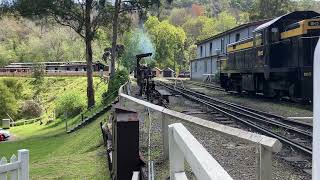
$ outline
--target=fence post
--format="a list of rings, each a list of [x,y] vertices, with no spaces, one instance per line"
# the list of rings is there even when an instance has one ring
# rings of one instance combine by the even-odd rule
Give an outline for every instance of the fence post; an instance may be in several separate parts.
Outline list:
[[[22,180],[29,180],[29,150],[23,149],[22,150],[18,150],[18,160],[21,161],[21,167],[19,173],[19,178],[17,179]]]
[[[162,128],[162,132],[163,148],[163,156],[166,161],[169,157],[169,148],[168,135],[169,137],[168,130],[168,119],[167,121],[166,116],[163,112],[161,115],[162,115],[162,122],[161,120]]]
[[[262,145],[260,143],[259,148],[260,153],[259,155],[260,157],[258,161],[259,162],[258,164],[259,168],[257,172],[257,179],[260,180],[272,180],[272,152],[270,151]]]
[[[313,141],[312,148],[313,146],[312,153],[312,180],[316,180],[320,179],[320,137],[319,133],[320,127],[320,98],[319,94],[320,86],[319,78],[320,72],[320,61],[319,63],[320,57],[320,41],[318,41],[315,51],[314,55],[313,76],[313,110],[314,114],[313,125]]]
[[[180,149],[178,145],[176,143],[174,139],[174,126],[169,126],[169,155],[170,173],[170,179],[174,180],[175,174],[175,173],[179,173],[184,172],[184,157],[183,153]]]

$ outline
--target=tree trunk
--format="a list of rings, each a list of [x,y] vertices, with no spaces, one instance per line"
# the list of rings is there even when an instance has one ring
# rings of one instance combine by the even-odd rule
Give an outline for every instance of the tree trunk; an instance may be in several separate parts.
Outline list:
[[[120,11],[121,0],[115,0],[115,9],[113,21],[113,31],[112,44],[111,61],[110,73],[111,79],[115,74],[115,67],[116,51],[117,41],[118,25],[119,9]]]
[[[85,32],[86,30],[85,37],[86,50],[87,74],[87,102],[88,108],[89,108],[95,105],[94,89],[93,84],[93,79],[92,60],[92,39],[93,41],[91,26],[91,19],[90,17],[92,9],[92,0],[86,0],[86,4],[85,21]]]

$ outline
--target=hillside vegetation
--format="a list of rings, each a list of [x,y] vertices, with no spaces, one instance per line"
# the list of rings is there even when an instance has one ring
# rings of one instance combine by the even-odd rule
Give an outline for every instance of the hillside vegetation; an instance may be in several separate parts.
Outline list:
[[[26,102],[34,101],[39,105],[42,113],[37,115],[41,117],[43,123],[45,123],[50,119],[54,118],[55,116],[60,115],[58,111],[59,110],[58,106],[62,103],[65,103],[64,99],[71,98],[78,98],[74,100],[70,99],[70,101],[77,101],[82,108],[81,110],[85,110],[86,98],[86,77],[45,77],[42,83],[34,84],[35,78],[25,78],[21,77],[17,78],[5,77],[0,77],[0,84],[6,84],[8,84],[4,82],[8,82],[15,85],[7,85],[7,88],[0,89],[1,92],[5,91],[6,93],[10,95],[12,103],[16,106],[10,107],[4,111],[0,110],[0,118],[8,118],[5,112],[9,112],[10,116],[14,118],[14,120],[24,119],[28,119],[23,112],[23,107]],[[95,90],[95,94],[97,101],[97,106],[101,106],[101,99],[102,93],[107,90],[107,85],[98,78],[94,78]],[[1,107],[7,107],[8,103],[1,104],[0,100]],[[27,110],[32,112],[35,108]]]
[[[42,124],[38,122],[31,124],[13,127],[9,130],[13,138],[8,142],[0,143],[0,157],[5,156],[8,158],[19,149],[30,149],[30,171],[31,179],[108,179],[109,177],[106,165],[107,165],[99,123],[99,122],[107,120],[108,114],[103,115],[93,122],[85,127],[71,134],[67,134],[65,128],[65,122],[67,121],[69,126],[78,123],[81,118],[80,113],[71,117],[62,115],[49,121],[58,104],[67,95],[74,94],[81,100],[70,99],[77,102],[75,106],[79,103],[84,103],[86,94],[86,78],[82,77],[59,77],[57,78],[45,77],[40,93],[35,96],[35,90],[32,81],[35,79],[29,78],[0,78],[0,83],[7,80],[13,81],[21,85],[19,96],[12,95],[17,104],[21,104],[26,100],[34,98],[39,101],[44,111],[41,116]],[[101,94],[106,91],[107,87],[105,83],[101,82],[99,78],[95,78],[94,81],[96,89],[97,105],[96,110],[101,106]],[[17,89],[11,89],[7,88],[12,94]],[[64,109],[68,110],[69,106]]]

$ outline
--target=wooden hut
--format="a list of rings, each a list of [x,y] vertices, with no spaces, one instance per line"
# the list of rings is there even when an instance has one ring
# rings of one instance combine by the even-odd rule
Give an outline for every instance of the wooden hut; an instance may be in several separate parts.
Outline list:
[[[173,69],[172,71],[172,69],[168,67],[169,68],[164,69],[163,72],[163,77],[174,77],[175,73]]]

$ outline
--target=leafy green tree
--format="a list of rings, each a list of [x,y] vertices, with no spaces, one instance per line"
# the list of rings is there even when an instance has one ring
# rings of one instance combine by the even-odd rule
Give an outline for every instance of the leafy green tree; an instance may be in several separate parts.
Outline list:
[[[191,17],[190,11],[188,11],[188,10],[184,8],[180,8],[180,9],[175,8],[173,9],[172,10],[170,16],[168,18],[169,22],[174,25],[177,26],[181,26],[188,21]]]
[[[7,115],[8,114],[13,117],[17,114],[17,108],[18,110],[17,102],[15,98],[15,95],[11,92],[10,91],[7,86],[0,82],[0,115],[0,119],[4,118],[8,118]]]
[[[23,84],[21,82],[14,78],[4,78],[6,79],[2,79],[2,81],[0,81],[1,84],[2,82],[13,95],[14,93],[15,99],[19,99],[23,96],[22,94],[24,87],[23,89]]]
[[[217,16],[215,25],[216,27],[217,32],[223,32],[232,28],[236,26],[237,26],[237,22],[235,17],[229,13],[225,11],[222,12]]]
[[[159,23],[158,24],[155,17],[150,17],[145,24],[147,28],[148,33],[150,34],[154,44],[156,50],[155,57],[156,62],[157,66],[161,68],[168,67],[174,68],[176,64],[176,62],[181,62],[181,52],[183,52],[186,39],[186,35],[183,29],[179,27],[176,27],[172,25],[167,21],[163,21]]]
[[[92,71],[92,61],[93,57],[92,44],[95,35],[99,27],[110,23],[112,18],[111,13],[113,9],[111,2],[103,0],[76,0],[78,1],[70,0],[15,0],[14,3],[16,10],[23,16],[32,17],[36,16],[41,17],[51,17],[58,23],[64,26],[67,26],[71,28],[83,38],[86,46],[86,50],[87,74],[87,91],[88,107],[92,107],[95,103],[93,82]]]
[[[136,65],[136,57],[134,57],[138,54],[145,53],[154,52],[154,48],[152,43],[147,33],[147,32],[144,31],[140,29],[135,29],[124,33],[123,38],[122,36],[122,41],[125,48],[124,52],[121,58],[120,59],[120,64],[124,67],[131,73],[134,69]],[[147,63],[150,64],[150,63],[151,62]]]
[[[68,92],[63,94],[56,102],[55,104],[56,110],[56,115],[59,117],[64,116],[64,118],[68,118],[73,117],[78,114],[82,112],[85,108],[85,99],[80,94],[73,91],[68,91]]]
[[[292,11],[294,10],[294,2],[291,0],[255,0],[253,5],[250,11],[250,19],[252,20],[256,20],[272,18],[277,17]]]

